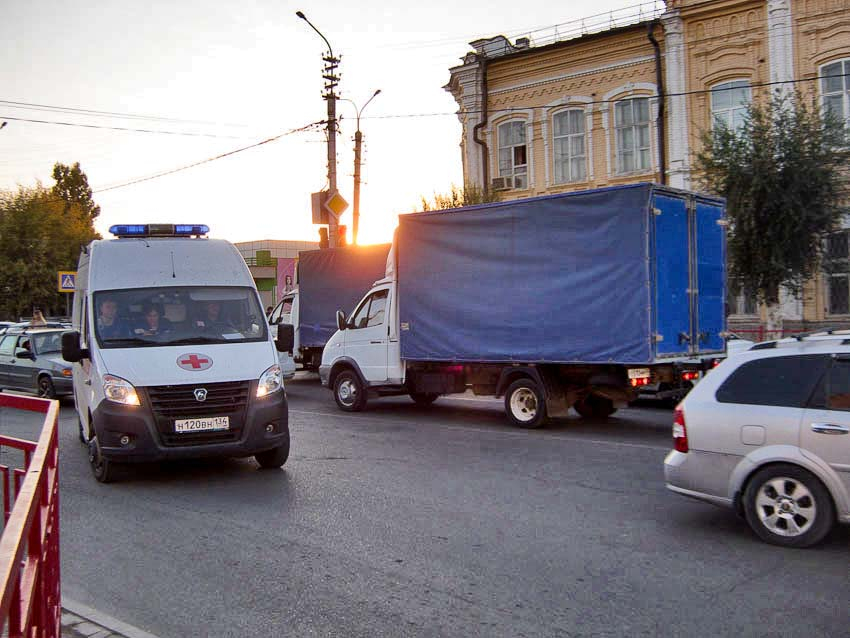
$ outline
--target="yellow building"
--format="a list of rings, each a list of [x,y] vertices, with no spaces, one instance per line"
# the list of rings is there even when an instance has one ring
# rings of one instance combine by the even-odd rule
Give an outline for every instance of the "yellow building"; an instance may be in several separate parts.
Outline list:
[[[457,99],[462,127],[461,152],[465,182],[500,192],[502,200],[641,181],[654,181],[681,188],[696,188],[691,162],[703,134],[717,118],[733,126],[740,122],[749,101],[766,90],[802,91],[850,121],[850,0],[670,0],[658,9],[640,7],[613,25],[588,25],[582,21],[559,26],[561,34],[544,43],[498,36],[471,42],[473,49],[451,73],[446,89]],[[809,283],[801,299],[787,298],[782,301],[787,330],[850,322],[850,252],[847,232],[830,238],[831,273]],[[757,328],[764,318],[749,295],[730,296],[730,327]]]

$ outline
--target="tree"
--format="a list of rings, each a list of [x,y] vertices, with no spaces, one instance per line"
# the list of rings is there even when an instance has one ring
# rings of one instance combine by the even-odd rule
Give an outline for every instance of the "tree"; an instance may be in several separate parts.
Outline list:
[[[423,211],[444,210],[470,205],[500,201],[498,194],[492,191],[486,191],[474,184],[470,183],[466,183],[462,189],[454,184],[451,185],[449,193],[445,194],[434,193],[433,200],[429,200],[421,196],[421,206],[419,210]]]
[[[16,191],[0,191],[0,313],[6,318],[16,319],[30,314],[34,305],[41,306],[46,314],[65,313],[66,297],[57,292],[57,273],[62,270],[75,270],[81,248],[94,239],[100,238],[92,226],[93,210],[100,210],[90,198],[82,203],[58,197],[55,191],[38,184],[32,188],[21,187]],[[79,169],[79,164],[75,164],[78,183],[87,184],[87,177]]]
[[[781,287],[798,295],[802,284],[816,272],[822,254],[825,235],[838,228],[842,214],[841,199],[847,194],[841,180],[848,157],[848,136],[842,122],[799,93],[792,96],[777,91],[763,102],[752,101],[740,130],[733,130],[719,123],[702,135],[702,150],[697,154],[695,165],[705,189],[727,198],[729,268],[731,276],[746,289],[754,290],[759,301],[768,305],[768,329],[777,329],[780,319],[778,305]]]
[[[100,213],[100,207],[94,203],[92,197],[93,193],[88,184],[87,175],[81,170],[79,162],[69,166],[57,162],[54,166],[52,175],[56,182],[52,190],[53,194],[66,202],[66,213],[72,204],[78,204],[89,216],[93,221]]]

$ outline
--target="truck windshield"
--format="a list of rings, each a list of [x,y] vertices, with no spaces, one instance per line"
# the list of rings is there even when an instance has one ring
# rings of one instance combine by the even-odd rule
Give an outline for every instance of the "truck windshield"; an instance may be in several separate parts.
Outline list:
[[[96,292],[94,296],[95,335],[100,346],[104,348],[117,348],[216,343],[235,343],[249,341],[263,341],[267,339],[267,324],[255,290],[245,287],[199,287],[144,288]]]

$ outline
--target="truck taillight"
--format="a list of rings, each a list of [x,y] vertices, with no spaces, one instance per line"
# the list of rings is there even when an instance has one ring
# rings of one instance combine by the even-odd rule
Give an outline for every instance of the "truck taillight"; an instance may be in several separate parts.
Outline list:
[[[637,378],[633,378],[629,380],[632,387],[636,387],[645,386],[650,384],[651,378],[649,377],[639,377]]]
[[[699,372],[695,371],[687,371],[682,373],[682,379],[686,381],[690,381],[695,380],[699,378]]]
[[[673,435],[674,447],[675,450],[680,452],[687,453],[689,450],[684,413],[683,408],[677,407],[674,413]]]

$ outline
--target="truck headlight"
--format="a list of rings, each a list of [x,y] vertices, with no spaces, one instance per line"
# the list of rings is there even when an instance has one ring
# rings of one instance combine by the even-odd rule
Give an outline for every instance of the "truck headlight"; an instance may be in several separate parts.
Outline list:
[[[103,378],[103,388],[105,397],[109,400],[118,403],[128,405],[140,405],[139,398],[133,385],[124,379],[119,377],[106,374]]]
[[[280,366],[276,364],[267,369],[260,377],[256,393],[257,398],[266,396],[282,389],[282,375]]]

